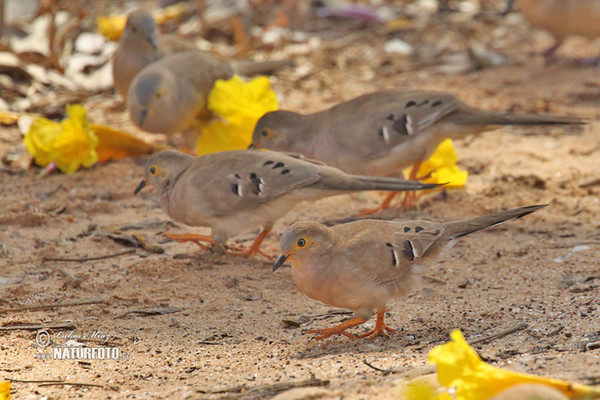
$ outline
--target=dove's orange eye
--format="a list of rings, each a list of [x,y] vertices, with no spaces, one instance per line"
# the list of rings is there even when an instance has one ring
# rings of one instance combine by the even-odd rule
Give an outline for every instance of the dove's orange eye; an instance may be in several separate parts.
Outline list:
[[[304,238],[299,238],[296,243],[296,246],[297,244],[298,248],[302,248],[305,247],[307,242],[306,241]]]
[[[157,172],[157,167],[153,166],[152,166],[149,168],[149,172],[151,176],[155,176]]]

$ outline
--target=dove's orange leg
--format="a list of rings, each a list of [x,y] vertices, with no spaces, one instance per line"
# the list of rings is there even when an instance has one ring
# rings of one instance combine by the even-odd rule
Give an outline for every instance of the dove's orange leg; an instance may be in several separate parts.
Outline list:
[[[245,250],[228,250],[227,254],[239,256],[249,257],[253,257],[254,255],[259,254],[265,257],[270,260],[273,258],[273,257],[263,252],[260,247],[264,239],[265,239],[272,229],[273,227],[269,226],[264,228],[257,237],[252,244],[249,249]]]
[[[365,209],[360,211],[357,215],[358,216],[368,215],[390,208],[392,200],[398,192],[390,192],[386,197],[382,203],[378,207],[371,209]],[[407,210],[414,207],[415,203],[416,196],[416,192],[411,191],[409,192],[405,192],[405,196],[403,202],[403,206],[405,210]],[[417,173],[421,165],[421,161],[419,161],[414,164],[409,177],[409,180],[421,180],[417,177]]]
[[[205,242],[211,244],[215,243],[211,236],[194,234],[164,234],[169,239],[174,240],[178,242],[188,242],[190,241],[195,243],[201,248],[205,250],[209,247],[199,242]]]
[[[411,192],[406,192],[403,201],[403,206],[404,210],[408,210],[415,207],[416,203],[416,191],[409,191]],[[417,174],[419,169],[421,165],[421,161],[419,161],[414,163],[413,167],[409,176],[409,180],[417,180]]]
[[[351,339],[355,339],[357,337],[350,333],[346,332],[347,329],[360,325],[366,322],[366,320],[359,317],[355,317],[355,318],[330,328],[322,329],[324,330],[312,329],[307,331],[308,334],[315,333],[319,335],[314,339],[319,340],[327,338],[335,334],[341,334]]]
[[[364,334],[359,335],[360,338],[367,338],[371,340],[375,339],[376,337],[380,335],[386,338],[390,338],[388,332],[392,333],[396,331],[396,329],[389,328],[384,322],[385,310],[385,309],[378,310],[377,315],[375,326],[372,330]]]

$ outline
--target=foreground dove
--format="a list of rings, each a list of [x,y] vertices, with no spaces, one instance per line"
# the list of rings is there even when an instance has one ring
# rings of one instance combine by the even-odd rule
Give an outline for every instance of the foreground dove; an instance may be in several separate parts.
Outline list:
[[[555,43],[543,52],[542,54],[548,57],[552,55],[562,44],[566,37],[573,35],[595,38],[600,36],[600,0],[519,0],[519,5],[522,12],[527,19],[533,25],[546,30],[554,36]],[[508,0],[506,8],[503,14],[507,14],[512,8],[516,0]],[[595,61],[600,61],[600,55]]]
[[[414,165],[410,179],[415,179],[421,162],[427,159],[445,138],[455,139],[509,125],[580,124],[577,120],[552,116],[525,115],[491,112],[468,106],[450,94],[441,92],[388,90],[366,94],[316,113],[304,115],[288,111],[275,111],[265,114],[257,123],[254,130],[252,147],[297,153],[341,169],[349,173],[382,176],[399,176],[405,168]],[[394,194],[390,193],[379,209],[388,208]]]
[[[309,297],[335,307],[350,309],[356,314],[355,318],[334,327],[321,330],[312,330],[308,333],[318,333],[317,339],[323,339],[337,333],[354,338],[346,329],[365,323],[377,310],[377,318],[374,329],[359,336],[373,338],[395,331],[384,324],[385,305],[391,300],[405,295],[414,288],[418,275],[418,266],[434,261],[444,251],[452,246],[456,240],[473,232],[534,212],[546,205],[536,205],[499,212],[461,221],[441,223],[415,220],[411,221],[394,220],[390,221],[365,219],[328,228],[316,222],[297,222],[285,231],[281,239],[282,254],[273,265],[274,271],[287,261],[291,263],[293,281],[300,291]]]
[[[244,62],[229,63],[206,52],[196,50],[176,53],[162,58],[146,67],[138,73],[131,84],[127,97],[127,106],[131,120],[140,128],[148,132],[168,134],[183,133],[194,133],[204,120],[211,119],[211,112],[207,110],[208,97],[217,79],[229,79],[236,73],[244,75],[258,73],[290,64],[286,61]]]
[[[113,75],[114,85],[117,91],[122,97],[126,98],[131,81],[145,67],[151,63],[167,55],[182,51],[196,50],[194,44],[173,35],[159,35],[157,23],[149,11],[140,9],[129,14],[123,33],[113,56]]]
[[[230,236],[262,227],[262,231],[248,250],[236,254],[251,256],[257,253],[267,256],[260,251],[260,244],[270,231],[274,221],[303,200],[316,200],[324,197],[365,190],[390,190],[399,191],[429,189],[438,186],[394,178],[372,177],[349,175],[335,168],[280,153],[249,150],[221,152],[195,157],[177,151],[167,150],[153,155],[148,159],[142,180],[135,190],[136,195],[148,182],[157,189],[160,206],[174,220],[193,226],[207,226],[212,228],[212,238],[198,235],[170,235],[172,239],[213,242],[224,244]]]

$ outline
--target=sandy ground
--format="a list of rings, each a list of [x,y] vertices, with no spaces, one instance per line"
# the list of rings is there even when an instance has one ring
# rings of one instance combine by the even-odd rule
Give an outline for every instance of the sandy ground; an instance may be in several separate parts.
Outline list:
[[[55,174],[36,180],[37,167],[25,172],[0,170],[0,377],[25,380],[63,380],[102,386],[45,386],[39,383],[13,383],[14,398],[267,398],[288,385],[312,384],[330,390],[328,397],[350,399],[389,398],[396,379],[426,371],[426,352],[446,341],[451,330],[461,327],[467,339],[476,340],[526,322],[526,329],[475,346],[485,360],[510,369],[587,383],[600,383],[600,350],[586,351],[585,343],[600,339],[600,226],[599,139],[600,68],[577,66],[569,57],[595,55],[599,44],[574,38],[559,53],[559,58],[551,63],[529,53],[550,44],[550,39],[518,19],[497,49],[511,59],[504,65],[460,75],[441,75],[411,59],[386,56],[381,50],[383,35],[374,34],[328,54],[332,58],[307,79],[298,81],[291,70],[272,80],[283,109],[316,110],[364,92],[391,87],[433,89],[454,92],[468,103],[489,109],[577,116],[590,120],[583,129],[512,128],[490,132],[455,143],[461,166],[471,173],[465,189],[431,194],[419,199],[418,210],[406,213],[398,206],[376,216],[382,218],[425,218],[442,221],[463,218],[512,207],[543,203],[549,206],[523,219],[468,236],[425,272],[422,286],[390,306],[386,322],[398,330],[391,339],[353,340],[338,336],[318,342],[305,330],[330,326],[350,316],[305,297],[292,284],[289,267],[271,273],[272,261],[249,260],[200,251],[193,245],[165,241],[164,232],[209,232],[175,224],[154,204],[151,190],[134,198],[133,191],[141,176],[143,160],[129,160],[94,166],[70,176]],[[72,324],[87,346],[98,345],[88,337],[99,332],[110,336],[109,344],[130,357],[122,360],[42,360],[35,357],[50,350],[34,348],[37,328],[8,330],[12,325],[47,325],[55,343],[62,343],[60,324]],[[299,206],[279,221],[264,248],[276,255],[280,233],[292,222],[309,219],[321,221],[347,217],[382,198],[379,193],[362,193]],[[97,122],[132,128],[115,95],[107,94],[89,99],[90,117]],[[157,252],[131,247],[115,238],[143,237]],[[103,256],[129,250],[121,256],[84,262],[51,261],[46,259]],[[3,128],[1,146],[13,146],[20,140],[15,128]],[[479,21],[472,21],[483,42],[493,37],[492,30]],[[364,365],[363,360],[381,368],[400,370],[401,374],[384,374]],[[405,38],[414,44],[421,33],[410,31]],[[248,245],[255,232],[234,239]],[[316,66],[327,56],[320,53],[312,56]],[[467,34],[470,26],[467,22],[455,35]]]

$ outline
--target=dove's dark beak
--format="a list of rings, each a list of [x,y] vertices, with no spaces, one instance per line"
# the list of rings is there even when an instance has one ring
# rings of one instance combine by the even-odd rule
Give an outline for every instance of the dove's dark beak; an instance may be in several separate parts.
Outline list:
[[[257,148],[254,142],[250,144],[247,149],[257,149],[258,147]]]
[[[506,4],[505,10],[501,13],[501,16],[506,16],[511,11],[514,4],[516,0],[508,0]]]
[[[137,186],[134,191],[134,195],[136,195],[144,188],[147,183],[147,180],[145,179],[143,179]]]
[[[146,109],[141,109],[139,113],[139,126],[142,127],[143,127],[143,124],[147,116],[148,112],[148,110]]]
[[[158,45],[157,38],[156,36],[152,36],[147,38],[148,41],[152,46],[156,51],[158,49]]]
[[[291,256],[291,254],[285,255],[284,256],[283,254],[278,257],[273,266],[273,271],[275,271],[285,263]]]

